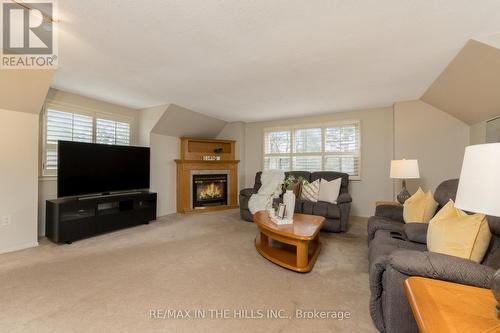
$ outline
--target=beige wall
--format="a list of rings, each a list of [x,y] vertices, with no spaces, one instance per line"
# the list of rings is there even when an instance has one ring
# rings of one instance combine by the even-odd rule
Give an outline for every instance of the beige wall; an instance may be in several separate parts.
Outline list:
[[[0,99],[0,109],[10,110],[30,113],[39,114],[44,100],[51,83],[54,74],[54,70],[45,70],[35,69],[31,70],[25,69],[0,70],[0,74]]]
[[[97,100],[51,88],[47,95],[46,102],[59,104],[73,108],[101,112],[116,115],[124,116],[132,118],[131,137],[131,144],[136,145],[138,138],[138,128],[140,112],[137,110]],[[38,197],[39,201],[38,208],[38,232],[40,236],[45,235],[45,201],[56,198],[57,196],[57,181],[55,177],[42,177],[40,172],[38,192]],[[40,122],[40,143],[42,139],[42,134],[43,124]],[[39,151],[42,149],[40,144]],[[42,158],[40,153],[39,159]]]
[[[176,164],[174,160],[179,158],[179,153],[180,143],[179,138],[151,133],[151,190],[158,193],[158,201],[157,216],[162,216],[174,213],[176,212]]]
[[[0,203],[0,253],[12,251],[35,246],[37,245],[37,209],[38,149],[38,114],[26,113],[4,110],[0,110],[0,157]],[[3,225],[1,216],[10,216],[12,222],[8,225]]]
[[[486,124],[486,142],[491,143],[493,143],[500,142],[500,117],[497,117],[488,121]]]
[[[418,159],[421,179],[408,182],[409,191],[414,192],[419,185],[425,190],[434,191],[443,180],[459,177],[465,148],[469,144],[470,128],[467,124],[440,110],[422,101],[421,100],[397,103],[394,105],[395,143],[395,159]],[[398,183],[397,193],[401,187]]]
[[[245,144],[244,146],[245,138],[245,123],[241,122],[233,122],[235,123],[230,123],[225,126],[222,131],[218,134],[217,139],[236,140],[235,147],[235,158],[240,161],[238,168],[239,175],[238,180],[238,188],[240,189],[245,188]]]
[[[253,187],[255,173],[262,170],[263,164],[263,128],[299,124],[331,122],[341,120],[357,119],[361,121],[362,149],[362,161],[361,180],[351,182],[350,189],[353,199],[352,214],[359,216],[369,216],[373,214],[376,200],[390,200],[393,195],[393,189],[392,182],[389,178],[390,161],[393,155],[393,111],[391,107],[384,108],[327,114],[323,115],[272,121],[248,123],[245,129],[245,163],[244,174],[246,187]]]
[[[138,145],[143,146],[150,147],[150,138],[151,132],[154,127],[158,122],[165,112],[168,107],[168,103],[167,105],[161,105],[149,108],[143,109],[139,111],[139,117],[137,129],[138,140],[137,143]]]
[[[482,144],[486,143],[486,121],[483,121],[470,126],[470,143],[471,145]]]

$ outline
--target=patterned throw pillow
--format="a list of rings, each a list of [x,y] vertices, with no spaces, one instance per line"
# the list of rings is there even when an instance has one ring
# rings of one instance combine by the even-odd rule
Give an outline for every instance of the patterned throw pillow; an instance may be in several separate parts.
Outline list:
[[[311,183],[307,183],[303,184],[302,188],[301,199],[313,202],[317,202],[319,197],[320,181],[319,179]]]

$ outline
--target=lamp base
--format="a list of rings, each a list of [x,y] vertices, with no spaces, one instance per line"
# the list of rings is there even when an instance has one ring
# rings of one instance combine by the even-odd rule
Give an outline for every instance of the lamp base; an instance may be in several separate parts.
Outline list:
[[[411,196],[407,189],[406,188],[406,181],[404,180],[403,179],[401,192],[397,195],[397,199],[400,204],[404,204],[404,203],[407,199],[411,197]]]

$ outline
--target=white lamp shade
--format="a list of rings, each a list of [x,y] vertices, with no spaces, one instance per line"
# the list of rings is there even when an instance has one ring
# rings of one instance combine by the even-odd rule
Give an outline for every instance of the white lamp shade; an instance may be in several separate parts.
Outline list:
[[[402,159],[404,160],[392,160],[391,163],[390,178],[399,179],[415,179],[420,178],[419,171],[418,160],[408,160]]]
[[[455,205],[456,207],[466,211],[494,216],[500,216],[500,143],[487,144],[470,146],[466,147],[458,188]]]

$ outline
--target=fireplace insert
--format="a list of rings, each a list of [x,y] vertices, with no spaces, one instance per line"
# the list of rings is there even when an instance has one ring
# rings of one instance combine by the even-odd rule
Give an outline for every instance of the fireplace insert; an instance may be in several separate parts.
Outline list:
[[[192,180],[193,187],[192,191],[193,197],[193,208],[198,208],[212,206],[227,205],[227,174],[198,174],[193,176],[193,182]]]

